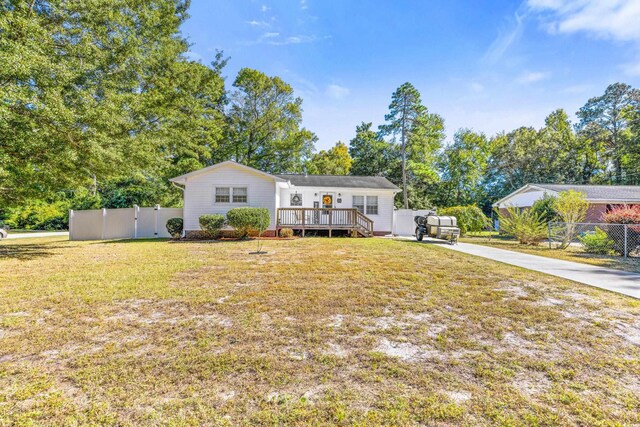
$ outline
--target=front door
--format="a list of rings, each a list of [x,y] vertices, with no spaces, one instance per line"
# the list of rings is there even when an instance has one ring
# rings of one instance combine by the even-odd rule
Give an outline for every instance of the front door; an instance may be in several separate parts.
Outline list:
[[[332,209],[334,206],[334,197],[335,197],[334,193],[321,193],[320,202],[323,209]],[[328,210],[322,210],[323,217],[322,222],[328,224],[329,220],[328,215],[329,217],[330,211]]]
[[[334,194],[332,193],[322,193],[321,198],[322,207],[326,209],[330,209],[333,208],[334,204]]]

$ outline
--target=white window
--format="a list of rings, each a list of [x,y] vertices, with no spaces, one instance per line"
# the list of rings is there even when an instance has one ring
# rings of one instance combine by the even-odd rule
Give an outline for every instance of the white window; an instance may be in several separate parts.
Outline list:
[[[290,195],[290,206],[302,206],[303,204],[302,198],[302,194],[298,194],[296,193]]]
[[[367,196],[366,199],[366,214],[369,215],[377,215],[378,213],[378,196]]]
[[[218,203],[229,203],[230,201],[230,191],[229,187],[216,187],[215,190],[215,202]]]
[[[247,203],[247,188],[245,187],[234,187],[233,190],[233,202],[236,203]]]
[[[359,212],[364,214],[365,210],[365,205],[364,196],[358,196],[354,195],[352,198],[352,207],[357,209]]]

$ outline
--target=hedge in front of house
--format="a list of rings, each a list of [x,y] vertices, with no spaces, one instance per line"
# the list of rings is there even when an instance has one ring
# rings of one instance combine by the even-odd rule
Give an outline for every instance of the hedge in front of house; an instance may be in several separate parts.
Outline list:
[[[170,235],[174,238],[178,238],[181,236],[183,229],[183,219],[181,218],[171,218],[167,221],[166,226],[167,230]]]
[[[218,214],[206,214],[199,217],[199,222],[201,229],[208,233],[211,237],[216,238],[220,236],[220,231],[224,226],[226,220],[224,215]]]
[[[483,213],[481,209],[474,205],[468,205],[466,206],[456,206],[440,209],[438,211],[438,215],[447,216],[454,216],[457,220],[457,225],[460,229],[461,234],[464,235],[470,232],[484,231],[490,224],[490,219]]]
[[[227,212],[227,223],[236,230],[237,237],[245,238],[252,234],[262,233],[264,231],[268,228],[270,221],[270,214],[268,208],[253,208],[248,207],[244,208],[236,208],[232,209]]]

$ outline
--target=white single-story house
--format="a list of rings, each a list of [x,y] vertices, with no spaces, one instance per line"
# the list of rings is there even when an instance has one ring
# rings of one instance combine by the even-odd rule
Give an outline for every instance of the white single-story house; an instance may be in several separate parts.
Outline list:
[[[205,214],[226,214],[230,209],[240,207],[261,207],[269,209],[271,220],[267,235],[272,235],[282,228],[300,229],[304,235],[305,230],[342,230],[355,231],[365,236],[390,234],[393,230],[394,196],[400,189],[382,176],[349,176],[270,174],[232,161],[225,161],[169,180],[184,191],[184,201],[183,216],[185,233],[200,230],[199,217]]]
[[[602,216],[613,208],[619,206],[640,204],[640,186],[620,185],[576,185],[554,184],[527,184],[493,204],[493,207],[498,209],[503,214],[509,206],[521,208],[529,208],[538,200],[542,199],[545,195],[556,196],[561,192],[571,190],[584,193],[589,206],[585,221],[588,222],[601,222]]]

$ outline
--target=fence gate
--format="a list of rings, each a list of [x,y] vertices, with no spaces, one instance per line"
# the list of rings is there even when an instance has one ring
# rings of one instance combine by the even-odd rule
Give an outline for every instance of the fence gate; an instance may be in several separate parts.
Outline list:
[[[97,240],[170,237],[166,229],[168,219],[177,217],[182,218],[183,214],[182,208],[163,208],[159,206],[142,208],[136,206],[132,208],[88,210],[71,210],[69,216],[69,240]]]
[[[393,213],[393,227],[392,234],[403,236],[413,236],[415,233],[416,224],[414,222],[414,216],[425,216],[431,213],[436,213],[432,210],[423,210],[401,209],[395,209]]]

